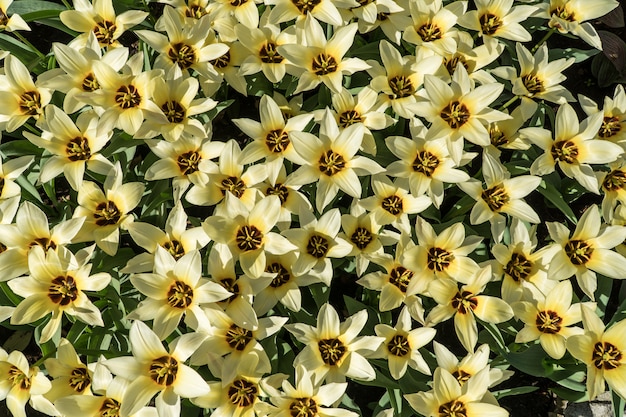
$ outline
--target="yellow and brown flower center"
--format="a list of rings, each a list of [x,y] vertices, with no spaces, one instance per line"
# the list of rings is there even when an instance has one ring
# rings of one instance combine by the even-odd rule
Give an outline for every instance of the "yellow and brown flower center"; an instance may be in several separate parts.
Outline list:
[[[291,0],[292,2],[299,11],[303,15],[307,14],[313,10],[316,6],[320,4],[322,0]]]
[[[312,256],[317,258],[321,258],[325,257],[329,249],[329,243],[328,239],[322,236],[318,235],[312,235],[309,239],[306,249],[308,254]]]
[[[555,16],[564,20],[572,22],[576,20],[574,12],[571,11],[567,9],[567,7],[562,6],[552,9],[550,13],[552,15],[550,16]]]
[[[284,130],[280,129],[276,129],[271,131],[267,134],[265,139],[265,143],[269,150],[274,153],[280,153],[285,151],[290,144],[290,140],[288,134]]]
[[[184,70],[188,68],[194,64],[197,60],[197,55],[193,46],[180,42],[171,45],[167,53],[168,58],[180,68]]]
[[[176,260],[180,259],[185,253],[185,250],[181,242],[175,239],[173,239],[166,242],[161,246],[168,251],[174,258]]]
[[[450,103],[442,110],[440,115],[443,120],[453,129],[457,129],[464,125],[470,119],[470,114],[468,108],[463,104],[458,101],[455,101]]]
[[[81,393],[87,389],[91,383],[91,379],[88,373],[87,368],[81,367],[80,368],[76,368],[72,370],[69,378],[69,384],[72,389],[77,392]]]
[[[509,142],[509,141],[505,134],[501,131],[498,125],[493,123],[489,126],[488,133],[489,131],[490,140],[491,144],[496,147],[506,146]]]
[[[263,63],[276,64],[283,63],[284,59],[277,51],[277,45],[272,42],[266,42],[261,48],[259,55],[260,58]]]
[[[602,124],[598,132],[598,136],[602,138],[609,138],[616,135],[620,132],[622,127],[619,118],[614,116],[613,117],[607,116],[603,118]]]
[[[141,103],[142,98],[137,88],[134,85],[130,84],[128,85],[124,85],[118,88],[114,97],[115,101],[120,108],[124,109],[128,109],[138,107]]]
[[[240,407],[251,407],[255,402],[259,392],[257,384],[242,378],[243,379],[238,379],[232,382],[227,391],[229,401],[234,405]]]
[[[1,242],[0,243],[0,253],[2,253],[7,250],[7,246]]]
[[[543,81],[537,76],[533,74],[528,74],[521,77],[524,86],[531,96],[540,93],[544,91]]]
[[[2,193],[5,185],[5,180],[3,176],[0,176],[0,198],[2,197]]]
[[[500,184],[482,191],[481,197],[492,211],[497,212],[509,202],[510,198],[507,192],[504,187]]]
[[[417,33],[424,42],[431,42],[442,38],[443,34],[440,28],[436,25],[429,21],[428,22],[419,27],[416,31]]]
[[[352,110],[348,110],[344,112],[339,115],[339,127],[345,128],[351,125],[358,123],[363,122],[363,118],[360,113],[353,109]]]
[[[266,267],[266,272],[271,273],[276,273],[276,276],[272,280],[269,286],[273,288],[278,288],[285,284],[289,282],[291,278],[291,276],[288,269],[278,262],[274,262]]]
[[[222,302],[231,302],[237,298],[240,294],[240,288],[235,279],[231,278],[226,278],[219,280],[219,284],[228,291],[234,294],[227,299],[225,300],[220,301]]]
[[[86,161],[91,158],[91,154],[88,140],[84,137],[76,137],[69,141],[66,147],[66,153],[69,160],[73,162],[81,160]]]
[[[402,75],[396,76],[387,81],[392,92],[392,95],[388,95],[390,99],[398,99],[410,96],[416,92],[415,87],[411,81],[409,77]]]
[[[78,298],[79,292],[75,279],[71,276],[58,276],[52,280],[48,290],[48,298],[54,303],[62,306],[66,306],[74,301]]]
[[[185,16],[197,19],[199,19],[203,16],[207,14],[207,12],[206,8],[199,5],[189,5],[185,10]]]
[[[362,250],[366,248],[373,240],[373,236],[371,232],[367,229],[363,227],[358,227],[350,237],[351,242],[359,249]]]
[[[240,198],[242,197],[247,187],[243,181],[239,178],[235,177],[229,177],[221,181],[222,191],[223,195],[227,191],[231,192],[235,197]]]
[[[19,107],[22,114],[27,115],[39,115],[41,112],[41,99],[40,95],[38,91],[29,91],[22,93],[19,99]]]
[[[117,27],[114,22],[103,20],[96,23],[96,25],[93,29],[93,33],[95,34],[96,38],[100,44],[105,46],[110,45],[114,43],[114,37]]]
[[[171,386],[176,380],[179,365],[177,360],[173,356],[166,355],[152,361],[149,368],[149,377],[155,382],[160,385],[167,386]]]
[[[444,249],[436,247],[428,248],[427,259],[427,266],[431,271],[441,272],[448,268],[451,263],[455,260],[454,254]]]
[[[318,162],[319,170],[324,174],[328,176],[334,175],[343,170],[346,166],[346,162],[342,155],[338,154],[331,150],[328,150],[321,156]]]
[[[90,92],[98,90],[100,86],[93,73],[89,73],[83,80],[81,86],[84,92],[85,91]]]
[[[121,218],[121,214],[116,204],[112,201],[107,201],[98,204],[93,215],[95,220],[95,224],[99,226],[114,225],[118,223]]]
[[[454,400],[447,403],[440,405],[438,409],[439,417],[468,417],[468,413],[466,407],[464,403],[458,400]]]
[[[626,172],[621,170],[616,169],[608,173],[602,183],[602,187],[608,192],[614,192],[625,188],[626,184]]]
[[[377,15],[376,20],[380,22],[383,22],[387,20],[391,13],[387,12],[378,12]]]
[[[183,175],[190,175],[198,171],[199,169],[198,167],[201,160],[201,156],[199,152],[195,151],[190,151],[182,154],[177,157],[177,164],[180,170]]]
[[[451,305],[458,313],[462,314],[466,314],[471,311],[475,309],[478,305],[478,301],[475,295],[469,291],[465,290],[463,291],[458,291],[451,301]]]
[[[107,397],[103,402],[98,412],[97,417],[119,417],[120,407],[120,403],[116,400],[112,398]]]
[[[258,249],[262,245],[263,241],[263,234],[258,228],[253,225],[244,225],[237,231],[235,239],[237,247],[243,252],[250,251]]]
[[[318,342],[318,348],[321,355],[322,360],[326,365],[333,366],[338,364],[347,351],[346,347],[341,340],[335,338],[330,339],[323,339]]]
[[[167,302],[171,307],[181,309],[185,309],[189,307],[193,301],[194,292],[193,288],[184,282],[176,280],[170,287],[167,293]]]
[[[49,238],[45,237],[40,237],[42,238],[36,238],[29,244],[29,248],[31,248],[36,245],[39,245],[46,252],[50,249],[56,249],[57,245],[54,241]]]
[[[443,64],[451,77],[454,73],[458,64],[461,63],[466,70],[469,70],[469,66],[464,56],[460,54],[456,53],[449,58],[444,57]]]
[[[414,171],[422,174],[430,178],[439,165],[440,162],[437,156],[427,151],[417,151],[416,157],[411,166]]]
[[[162,105],[161,109],[163,113],[169,122],[176,124],[183,123],[186,117],[186,109],[179,102],[175,101],[168,101]]]
[[[8,379],[12,386],[16,386],[23,390],[29,390],[31,386],[31,379],[18,368],[12,364],[8,371]]]
[[[556,312],[548,310],[538,312],[535,323],[539,331],[543,333],[551,334],[555,334],[559,332],[561,328],[561,324],[563,320]]]
[[[611,370],[621,366],[622,354],[621,350],[616,346],[608,342],[597,342],[594,346],[592,354],[592,362],[597,369]]]
[[[277,195],[282,205],[286,202],[289,195],[289,188],[285,186],[285,185],[281,183],[278,183],[273,186],[269,186],[266,191],[265,194],[269,196],[270,195]]]
[[[320,76],[336,72],[338,68],[338,64],[336,59],[332,56],[325,53],[321,53],[313,58],[312,67],[313,73],[318,76]]]
[[[400,215],[403,211],[403,199],[397,195],[393,195],[382,199],[381,204],[382,208],[389,213],[395,216]]]
[[[318,407],[316,402],[313,398],[308,397],[304,398],[296,398],[289,406],[289,415],[292,417],[314,417],[318,416]]]
[[[593,251],[593,247],[585,241],[581,240],[571,240],[566,243],[564,249],[566,254],[570,260],[572,264],[577,265],[583,265],[590,261]]]
[[[499,17],[489,13],[487,13],[479,17],[479,22],[481,26],[481,30],[483,34],[488,35],[494,35],[503,24],[502,20]]]
[[[562,161],[569,164],[575,164],[579,155],[579,150],[577,146],[574,142],[567,140],[555,142],[552,146],[550,151],[551,155],[555,161]]]
[[[512,253],[511,258],[505,267],[504,272],[511,277],[514,281],[519,282],[527,279],[531,274],[533,266],[533,263],[529,260],[522,254],[518,253]]]
[[[414,274],[414,272],[402,266],[398,266],[391,270],[388,280],[390,284],[391,284],[398,288],[402,293],[406,293],[411,280]]]
[[[243,351],[249,343],[249,342],[253,340],[253,331],[240,327],[233,323],[226,332],[225,339],[228,344],[230,348],[239,351]]]
[[[401,334],[395,334],[387,344],[387,348],[390,353],[395,356],[399,357],[403,357],[410,353],[411,347],[408,340],[406,336]]]
[[[221,69],[227,68],[230,63],[231,58],[230,51],[227,51],[226,53],[219,57],[213,60],[208,61],[216,68]]]
[[[465,384],[471,377],[472,375],[462,369],[457,369],[457,370],[452,373],[452,374],[457,380],[460,384],[461,386]]]
[[[8,16],[2,8],[0,8],[0,28],[3,29],[5,28],[9,21],[9,17]]]

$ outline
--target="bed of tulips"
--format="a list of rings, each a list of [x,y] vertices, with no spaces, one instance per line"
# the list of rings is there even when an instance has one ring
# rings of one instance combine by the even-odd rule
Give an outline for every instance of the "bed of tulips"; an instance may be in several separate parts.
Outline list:
[[[70,417],[352,417],[360,416],[491,417],[524,415],[498,405],[498,399],[535,391],[538,386],[516,384],[519,374],[551,380],[550,392],[572,401],[591,399],[610,388],[618,415],[623,415],[626,387],[626,273],[626,97],[626,44],[609,31],[596,31],[598,18],[614,29],[625,26],[616,0],[264,0],[72,1],[0,0],[0,342],[0,398],[13,417],[40,414]],[[568,68],[591,63],[597,85],[612,92],[598,102],[563,86]],[[34,45],[35,34],[48,39],[46,50]]]

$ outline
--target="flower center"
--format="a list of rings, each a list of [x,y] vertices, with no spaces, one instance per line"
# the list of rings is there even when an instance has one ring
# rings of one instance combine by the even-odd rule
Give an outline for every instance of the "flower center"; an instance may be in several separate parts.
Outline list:
[[[236,198],[241,198],[244,193],[246,189],[245,183],[240,179],[236,177],[229,177],[221,181],[222,189],[222,193],[225,194],[225,191],[230,191]]]
[[[414,273],[410,270],[402,266],[397,266],[390,272],[389,277],[389,283],[397,287],[402,293],[406,293],[412,277],[413,277]]]
[[[170,287],[167,293],[167,301],[170,306],[174,308],[185,309],[189,307],[192,304],[194,292],[192,287],[185,283],[181,281],[175,281]]]
[[[235,279],[229,278],[224,278],[219,281],[220,285],[228,291],[234,294],[227,299],[220,302],[230,302],[234,300],[239,296],[240,290],[239,285],[237,284]]]
[[[442,110],[440,115],[443,120],[453,129],[459,128],[465,124],[469,119],[470,115],[469,111],[466,106],[458,101],[455,101],[450,103]]]
[[[456,400],[454,400],[447,403],[440,405],[438,409],[439,417],[468,417],[467,411],[465,406],[463,402]]]
[[[443,64],[451,77],[453,75],[457,67],[458,63],[461,63],[466,70],[469,70],[469,67],[463,55],[457,53],[450,57],[449,59],[444,57]]]
[[[0,243],[0,253],[2,253],[6,251],[7,250],[7,246],[1,242]]]
[[[440,28],[429,21],[416,30],[417,33],[424,42],[431,42],[442,38],[442,32]]]
[[[409,77],[402,75],[389,79],[388,83],[391,90],[393,94],[388,97],[391,99],[398,99],[410,96],[415,93],[415,88]]]
[[[319,258],[325,257],[329,249],[329,243],[326,238],[319,235],[312,235],[309,240],[307,244],[307,253],[314,257]]]
[[[306,397],[308,398],[296,398],[289,406],[290,417],[314,417],[318,416],[318,409],[315,399]]]
[[[346,166],[346,162],[342,155],[338,154],[331,150],[328,150],[321,156],[318,162],[320,171],[327,176],[331,176],[343,170]]]
[[[447,268],[451,263],[455,259],[454,254],[444,249],[436,247],[433,247],[428,250],[427,259],[427,266],[431,271],[441,272]]]
[[[268,187],[266,191],[266,195],[277,195],[282,205],[285,203],[289,195],[289,189],[283,184],[278,183],[276,185]]]
[[[249,330],[238,326],[234,324],[232,324],[226,333],[226,341],[231,348],[238,351],[243,351],[248,344],[253,338],[253,333]]]
[[[51,301],[56,304],[60,304],[61,306],[65,306],[71,303],[77,299],[79,292],[75,279],[71,276],[58,276],[52,280],[48,290],[48,296]]]
[[[573,141],[566,140],[555,142],[552,146],[551,151],[551,155],[555,161],[562,161],[569,164],[576,164],[579,151],[577,146]]]
[[[338,364],[338,363],[343,357],[347,350],[343,342],[336,338],[331,339],[323,339],[318,342],[318,346],[323,362],[327,365],[333,366]]]
[[[499,17],[489,13],[486,13],[479,18],[482,33],[486,35],[492,35],[497,32],[497,31],[503,24]]]
[[[561,328],[561,324],[563,320],[556,312],[548,310],[544,311],[541,311],[537,314],[536,319],[536,325],[539,331],[544,333],[551,334],[555,334],[559,332]]]
[[[279,153],[284,152],[289,145],[290,141],[288,135],[285,131],[281,129],[276,129],[278,130],[273,130],[268,133],[265,140],[266,145],[271,152],[275,153]]]
[[[19,101],[19,107],[21,112],[25,115],[37,115],[41,113],[41,106],[40,95],[38,91],[28,91],[21,94]]]
[[[41,237],[43,238],[36,238],[29,244],[29,248],[31,248],[36,245],[38,245],[42,247],[46,252],[50,249],[56,249],[57,247],[56,243],[52,240],[46,237]]]
[[[178,65],[183,70],[188,68],[194,64],[197,60],[197,56],[194,47],[180,42],[171,45],[167,53],[168,58],[174,63]]]
[[[106,397],[104,401],[98,412],[100,413],[98,417],[119,417],[120,404],[116,399]]]
[[[494,123],[490,125],[488,130],[491,144],[496,147],[500,147],[508,144],[509,141],[505,134],[502,132],[497,124]]]
[[[335,72],[337,71],[338,67],[337,61],[334,57],[329,55],[325,53],[321,53],[313,59],[312,66],[313,73],[318,76],[320,76]]]
[[[227,67],[229,64],[231,59],[230,52],[231,51],[227,51],[225,54],[213,60],[208,61],[215,67],[219,69],[223,69]]]
[[[82,393],[91,384],[91,380],[88,373],[87,368],[82,367],[80,368],[76,368],[72,370],[69,379],[69,384],[72,389],[78,393]]]
[[[237,379],[231,383],[227,391],[230,402],[234,405],[240,407],[248,407],[254,404],[258,394],[258,388],[256,384],[245,379]]]
[[[207,13],[206,9],[202,7],[199,5],[190,5],[185,11],[185,16],[197,19],[199,19]]]
[[[141,104],[142,98],[137,89],[134,85],[130,84],[119,87],[115,95],[115,101],[119,107],[123,109],[127,109],[137,107]]]
[[[160,107],[169,122],[171,123],[178,124],[184,122],[186,114],[186,110],[179,102],[175,101],[168,101]]]
[[[430,178],[439,165],[440,163],[439,159],[433,154],[427,151],[420,151],[416,153],[416,157],[412,164],[412,169],[416,172],[420,173]]]
[[[497,212],[510,201],[510,197],[502,185],[499,184],[481,192],[481,197],[486,203],[492,211]]]
[[[504,272],[510,276],[514,281],[519,282],[526,279],[530,276],[533,267],[533,263],[526,258],[523,254],[517,253],[512,253],[511,258],[504,269]]]
[[[262,245],[263,241],[263,233],[256,227],[252,225],[245,225],[240,228],[236,234],[236,244],[239,249],[244,252],[250,251],[258,249]]]
[[[306,14],[312,11],[317,5],[321,3],[321,0],[291,0],[293,4],[294,4],[301,14]]]
[[[478,303],[477,299],[472,292],[465,290],[463,291],[458,291],[451,301],[452,306],[457,312],[461,314],[465,314],[477,307]]]
[[[566,243],[564,249],[566,254],[569,258],[572,264],[577,265],[583,265],[587,263],[591,258],[593,251],[593,247],[586,242],[582,240],[571,240]]]
[[[347,110],[339,115],[339,123],[340,127],[345,128],[351,125],[362,122],[363,118],[360,113],[355,110]]]
[[[113,225],[117,224],[120,220],[121,214],[116,204],[112,201],[107,201],[98,204],[94,212],[95,224],[99,226]]]
[[[100,22],[97,22],[95,27],[93,29],[93,33],[95,34],[96,38],[101,45],[111,45],[114,41],[114,35],[117,28],[114,22],[104,20]]]
[[[543,82],[536,75],[532,74],[528,74],[521,77],[524,86],[531,96],[543,92],[544,90]]]
[[[610,370],[615,369],[621,365],[622,353],[615,345],[607,342],[597,342],[594,346],[592,354],[592,361],[595,367],[598,369]]]
[[[18,368],[12,364],[8,371],[8,379],[12,386],[17,386],[23,390],[29,390],[31,386],[31,381],[29,377],[25,374]]]
[[[84,161],[89,160],[91,156],[90,149],[88,141],[85,137],[76,137],[69,141],[66,147],[66,153],[69,160],[73,162],[81,160]]]
[[[171,386],[176,380],[178,369],[178,361],[171,356],[166,355],[152,361],[149,368],[149,377],[159,385]]]
[[[7,14],[6,14],[2,8],[0,8],[0,28],[4,29],[8,23],[9,19]]]
[[[350,240],[351,240],[358,249],[362,250],[366,248],[373,240],[373,236],[371,232],[365,228],[361,227],[358,227],[351,236]]]
[[[282,63],[285,59],[276,51],[277,45],[272,42],[267,42],[262,46],[259,54],[260,58],[263,63],[275,64]]]
[[[562,6],[556,8],[550,11],[552,16],[557,15],[555,16],[564,20],[572,22],[575,21],[575,16],[573,12],[569,11],[566,7]]]
[[[400,215],[403,211],[403,202],[402,198],[396,195],[393,195],[382,199],[381,205],[384,210],[395,216]]]
[[[391,13],[387,12],[378,12],[377,15],[376,20],[380,22],[382,22],[386,21]]]
[[[100,86],[96,79],[94,74],[93,73],[89,73],[83,80],[81,86],[84,91],[91,92],[99,89],[101,87]]]
[[[462,385],[470,379],[472,375],[462,369],[458,369],[451,374],[456,378],[458,382]]]
[[[291,276],[287,268],[286,268],[281,264],[276,262],[271,264],[266,267],[266,272],[272,273],[276,273],[276,275],[271,282],[269,286],[273,288],[278,288],[285,284],[289,282],[291,278]]]
[[[621,131],[621,125],[619,117],[612,117],[606,116],[608,117],[604,117],[602,124],[599,130],[598,135],[602,138],[607,138],[611,137],[615,135]]]
[[[166,242],[161,246],[165,249],[173,256],[175,260],[179,259],[185,254],[185,250],[181,242],[177,240],[173,239],[171,240]]]
[[[388,351],[393,355],[399,357],[404,357],[410,352],[411,348],[408,340],[406,336],[399,334],[395,334],[388,343],[387,346]]]
[[[183,175],[189,175],[194,173],[199,170],[198,166],[201,159],[201,155],[196,151],[190,151],[177,156],[177,164],[180,170]]]
[[[607,175],[602,183],[602,187],[607,191],[617,191],[625,188],[626,182],[626,172],[616,169],[607,174]]]

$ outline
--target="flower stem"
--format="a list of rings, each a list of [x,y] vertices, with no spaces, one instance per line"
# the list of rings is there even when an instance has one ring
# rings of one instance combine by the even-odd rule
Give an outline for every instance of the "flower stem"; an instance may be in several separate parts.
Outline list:
[[[46,56],[41,52],[29,41],[22,35],[19,32],[15,31],[13,33],[19,40],[30,48],[33,52],[37,54],[37,55],[40,59],[45,60]]]
[[[500,107],[499,111],[505,110],[507,108],[516,101],[519,97],[520,96],[513,96],[513,97]]]
[[[556,27],[552,27],[537,44],[532,48],[531,53],[534,54],[537,50],[542,45],[548,40],[557,29]]]

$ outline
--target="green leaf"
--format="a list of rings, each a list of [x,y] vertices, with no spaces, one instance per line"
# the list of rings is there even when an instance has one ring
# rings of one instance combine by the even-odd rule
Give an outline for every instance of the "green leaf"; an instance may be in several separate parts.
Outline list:
[[[15,1],[9,6],[8,11],[10,13],[16,13],[20,15],[27,21],[24,15],[37,12],[46,11],[50,11],[54,10],[58,11],[67,10],[65,6],[53,2],[38,0],[29,0],[27,1],[24,0],[20,1]]]
[[[547,356],[539,344],[534,344],[524,351],[513,353],[508,353],[504,355],[508,362],[515,368],[527,374],[538,377],[546,377],[548,373],[543,364],[544,360]]]
[[[572,210],[567,203],[563,198],[563,196],[556,187],[549,182],[544,179],[541,183],[537,189],[537,191],[541,194],[560,211],[565,215],[568,220],[574,224],[578,223],[576,217]]]
[[[538,387],[530,386],[523,386],[521,387],[517,387],[508,389],[504,389],[492,392],[496,399],[500,399],[509,396],[519,395],[529,393],[538,390]]]
[[[575,58],[575,63],[579,63],[584,61],[600,53],[600,51],[595,49],[584,50],[580,49],[572,48],[568,48],[564,49],[549,49],[549,60],[551,61],[562,58]]]

